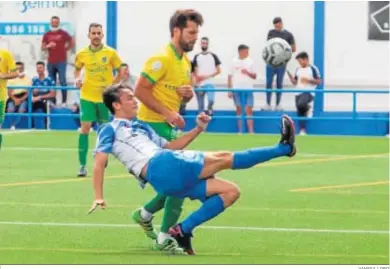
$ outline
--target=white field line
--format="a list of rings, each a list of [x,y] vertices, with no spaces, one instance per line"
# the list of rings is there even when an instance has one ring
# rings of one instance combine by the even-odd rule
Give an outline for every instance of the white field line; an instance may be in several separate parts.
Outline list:
[[[63,151],[70,152],[68,151],[74,152],[79,150],[76,148],[70,148],[50,147],[8,147],[5,145],[2,149],[2,150],[7,151],[29,151],[58,152]],[[309,153],[300,153],[296,156],[309,157],[351,157],[359,155],[360,154],[339,154]],[[383,155],[385,156],[379,156],[376,158],[384,158],[388,156]],[[88,150],[93,152],[93,149]]]
[[[353,234],[390,234],[390,231],[380,230],[348,230],[326,229],[319,229],[297,228],[285,228],[263,227],[254,227],[226,226],[198,226],[202,229],[217,230],[227,230],[250,231],[277,232],[286,232],[309,233],[330,233]],[[131,224],[114,224],[92,223],[71,223],[49,222],[33,222],[11,221],[0,221],[0,225],[11,226],[44,226],[67,227],[75,227],[84,228],[88,227],[105,228],[139,228],[139,225]]]
[[[21,134],[37,132],[41,132],[43,131],[35,130],[17,130],[13,131],[1,131],[1,134],[4,135],[10,135]]]

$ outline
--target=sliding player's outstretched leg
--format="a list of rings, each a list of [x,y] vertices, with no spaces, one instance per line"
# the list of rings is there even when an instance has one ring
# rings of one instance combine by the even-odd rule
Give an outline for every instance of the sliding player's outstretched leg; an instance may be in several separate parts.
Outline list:
[[[296,154],[295,137],[295,129],[293,121],[287,116],[283,116],[281,122],[281,138],[279,143],[273,147],[253,148],[245,151],[237,152],[221,152],[204,154],[203,167],[199,177],[207,180],[201,181],[189,191],[182,194],[193,199],[199,199],[204,203],[198,210],[194,212],[181,223],[171,228],[170,233],[187,253],[191,255],[195,254],[191,243],[192,231],[200,225],[217,216],[234,203],[239,197],[240,193],[237,187],[232,183],[211,177],[216,173],[222,170],[229,169],[246,169],[278,157],[288,156],[291,157]]]
[[[200,176],[200,178],[207,178],[222,170],[230,169],[232,170],[247,169],[259,164],[269,161],[273,159],[286,156],[291,157],[295,156],[297,151],[295,143],[295,127],[291,118],[284,114],[281,120],[281,130],[280,128],[281,137],[279,143],[270,147],[251,148],[243,151],[233,152],[223,152],[205,153],[204,166]]]

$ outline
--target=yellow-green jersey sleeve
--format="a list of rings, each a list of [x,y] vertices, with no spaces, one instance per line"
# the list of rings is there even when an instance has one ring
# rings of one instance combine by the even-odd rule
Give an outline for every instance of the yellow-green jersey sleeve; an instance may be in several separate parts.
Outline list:
[[[154,84],[162,78],[165,74],[168,69],[167,65],[168,63],[167,58],[164,56],[156,56],[149,58],[144,65],[141,75],[146,78],[153,84]]]
[[[114,69],[119,69],[119,68],[122,63],[122,61],[117,52],[118,51],[113,50],[113,53],[111,61],[113,68]]]
[[[15,61],[11,53],[7,53],[7,58],[8,72],[15,72],[17,70],[16,66]]]
[[[83,61],[82,52],[78,52],[76,55],[75,60],[75,68],[79,70],[83,68],[84,64]]]

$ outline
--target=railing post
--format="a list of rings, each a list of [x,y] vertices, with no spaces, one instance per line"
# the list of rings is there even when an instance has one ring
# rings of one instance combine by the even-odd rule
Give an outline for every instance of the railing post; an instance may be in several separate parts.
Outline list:
[[[28,128],[31,129],[32,127],[32,88],[28,88]]]
[[[244,101],[244,94],[247,92],[243,91],[240,91],[239,94],[241,109],[241,121],[242,133],[246,133],[246,119],[247,117],[245,107],[246,105]]]
[[[353,95],[353,116],[354,120],[356,118],[357,104],[357,93],[356,91],[352,93]]]

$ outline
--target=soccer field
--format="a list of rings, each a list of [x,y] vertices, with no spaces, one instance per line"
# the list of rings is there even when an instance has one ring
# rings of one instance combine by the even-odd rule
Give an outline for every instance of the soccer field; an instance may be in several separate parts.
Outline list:
[[[221,177],[237,182],[241,189],[241,197],[238,202],[220,216],[196,230],[193,245],[197,252],[196,256],[169,256],[151,250],[152,243],[130,219],[130,212],[150,199],[154,193],[150,186],[143,192],[137,183],[116,160],[111,159],[106,173],[105,196],[108,206],[106,211],[99,210],[90,216],[86,214],[93,200],[91,181],[92,163],[91,153],[88,158],[89,177],[81,180],[75,176],[78,170],[77,151],[78,132],[38,132],[10,133],[4,135],[4,146],[0,153],[0,264],[173,264],[335,264],[389,264],[389,178],[388,138],[330,137],[297,137],[298,154],[294,159],[281,158],[244,171],[231,171],[220,173]],[[264,135],[228,135],[206,134],[192,144],[191,149],[208,150],[238,150],[250,147],[271,145],[278,141],[278,136]],[[187,200],[182,217],[198,207],[200,203]],[[95,134],[90,134],[90,149],[95,145]],[[153,222],[160,225],[161,216],[159,212]]]

